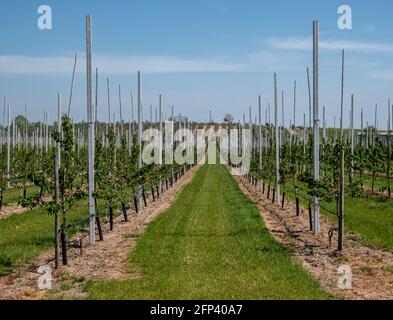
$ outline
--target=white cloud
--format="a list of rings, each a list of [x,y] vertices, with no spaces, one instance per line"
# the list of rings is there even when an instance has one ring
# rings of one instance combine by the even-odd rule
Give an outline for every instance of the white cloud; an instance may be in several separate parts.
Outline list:
[[[376,80],[389,81],[393,81],[393,70],[379,70],[371,72],[368,74],[371,79]]]
[[[311,50],[312,48],[311,38],[301,38],[291,37],[289,38],[269,38],[268,41],[269,45],[274,48],[278,49],[297,50]]]
[[[320,45],[320,49],[333,50],[339,50],[344,49],[350,51],[355,51],[369,53],[393,53],[393,45],[384,43],[373,43],[352,41],[332,40],[320,40],[319,47]],[[312,37],[307,38],[291,37],[289,38],[272,38],[268,39],[268,44],[272,47],[276,49],[297,50],[312,50]]]
[[[146,73],[162,73],[185,72],[224,72],[245,70],[245,64],[241,63],[232,62],[225,58],[219,57],[208,59],[186,59],[168,56],[113,56],[97,55],[93,61],[94,65],[99,67],[102,73],[115,74],[127,74],[134,73],[140,70]],[[53,57],[36,57],[16,55],[4,55],[0,57],[0,73],[5,74],[46,74],[50,75],[57,74],[71,74],[74,60],[72,56],[68,57],[63,56]],[[84,57],[80,57],[78,61],[78,72],[84,72],[85,68],[85,61]]]
[[[305,53],[301,52],[295,54],[292,52],[279,52],[267,51],[265,50],[248,54],[245,59],[248,63],[249,69],[255,71],[291,71],[300,69],[304,69],[307,62],[308,57]]]
[[[12,55],[2,55],[0,58],[0,73],[5,74],[55,74],[67,72],[69,73],[71,68],[72,71],[73,60],[72,58],[64,57],[50,57],[46,58],[40,57],[35,57]]]
[[[244,64],[232,62],[225,58],[197,59],[189,59],[167,56],[141,56],[119,57],[97,56],[96,64],[102,67],[102,72],[106,73],[125,74],[134,73],[139,70],[140,70],[146,73],[163,73],[186,72],[223,72],[238,71],[244,68]]]
[[[284,52],[280,53],[268,51],[260,51],[237,57],[218,56],[207,58],[185,58],[170,56],[122,56],[96,55],[93,60],[94,67],[97,66],[102,74],[133,74],[140,70],[145,74],[160,73],[205,72],[254,72],[269,71],[294,70],[305,64],[307,57],[302,53],[294,54],[290,52]],[[28,74],[47,75],[69,75],[72,71],[74,60],[73,56],[34,57],[30,56],[14,55],[0,55],[0,74],[8,74],[24,75]],[[78,59],[77,73],[84,73],[86,66],[85,58],[82,54]]]

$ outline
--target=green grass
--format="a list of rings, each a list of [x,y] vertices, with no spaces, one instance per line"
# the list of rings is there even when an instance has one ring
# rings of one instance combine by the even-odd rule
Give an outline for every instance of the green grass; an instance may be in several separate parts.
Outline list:
[[[371,197],[363,198],[356,198],[346,197],[345,201],[346,227],[351,230],[360,235],[360,241],[366,245],[378,248],[393,250],[393,201],[385,201]],[[332,204],[326,205],[332,210],[334,209],[334,205]],[[331,217],[332,221],[336,222],[338,220],[334,217]]]
[[[345,199],[345,225],[347,229],[356,233],[360,236],[359,240],[364,244],[373,247],[393,251],[393,201],[380,199],[377,197],[368,197],[354,198],[347,196]],[[322,209],[321,213],[325,215],[332,223],[337,224],[337,217]],[[335,213],[336,208],[335,203],[323,203],[322,205]],[[307,209],[308,205],[303,199],[302,203],[305,209]],[[292,182],[291,182],[287,184],[292,190],[294,186]],[[289,196],[294,201],[295,195],[290,193]],[[307,187],[304,184],[298,183],[303,188]]]
[[[3,205],[16,204],[18,203],[20,199],[23,194],[23,188],[14,188],[16,189],[11,189],[5,190],[3,196],[4,196],[3,201]],[[27,196],[31,196],[38,192],[39,188],[35,186],[31,186],[27,188]]]
[[[383,191],[387,193],[388,187],[388,181],[387,177],[381,176],[379,177],[375,177],[374,187],[374,191],[377,192]],[[364,188],[367,187],[371,190],[372,186],[372,175],[369,175],[363,174],[362,179]],[[361,179],[361,175],[359,173],[355,173],[354,176],[354,181],[358,182]],[[393,190],[393,183],[391,178],[390,180],[390,185]],[[347,174],[346,179],[348,182],[348,176]]]
[[[53,246],[54,238],[54,217],[49,215],[46,210],[42,208],[38,208],[18,215],[14,215],[0,221],[0,275],[4,275],[12,271],[15,266],[25,263],[35,258]],[[71,223],[80,217],[88,215],[87,206],[86,207],[75,209],[68,214],[68,221]]]
[[[289,252],[275,241],[266,228],[255,205],[241,192],[235,181],[223,166],[215,165],[205,165],[196,174],[191,183],[186,186],[178,196],[173,206],[151,223],[138,241],[134,251],[129,255],[130,271],[140,273],[141,277],[133,280],[119,281],[89,281],[85,288],[91,299],[250,299],[326,299],[330,297],[319,287],[317,282],[291,257]]]

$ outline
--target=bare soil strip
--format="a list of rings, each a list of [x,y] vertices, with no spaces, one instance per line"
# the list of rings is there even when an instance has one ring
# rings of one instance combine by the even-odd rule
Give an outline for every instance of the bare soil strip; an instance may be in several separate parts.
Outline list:
[[[377,197],[383,200],[389,201],[387,200],[393,200],[393,193],[389,198],[389,195],[387,191],[386,192],[382,192],[372,191],[371,188],[365,188],[363,192],[364,195],[366,196]]]
[[[321,233],[318,237],[310,231],[308,216],[308,210],[301,209],[301,217],[296,217],[296,208],[294,204],[288,201],[283,209],[275,204],[264,195],[260,189],[252,185],[243,177],[235,176],[240,188],[258,207],[267,227],[276,239],[285,246],[290,248],[293,254],[320,283],[325,290],[336,297],[352,300],[393,300],[393,254],[385,251],[369,248],[355,241],[348,239],[346,243],[345,252],[341,253],[336,250],[337,238],[336,231],[332,239],[332,247],[330,247],[328,234],[333,224],[324,217],[321,217]],[[338,268],[343,265],[348,265],[352,268],[353,278],[353,290],[339,290],[337,285],[338,279]]]
[[[123,223],[123,215],[118,216],[115,220],[115,226],[113,231],[109,231],[109,225],[105,224],[103,228],[105,241],[99,242],[94,246],[90,246],[85,242],[82,255],[79,247],[68,251],[69,257],[68,266],[64,266],[53,272],[53,288],[50,292],[39,290],[37,283],[40,274],[36,273],[40,266],[49,264],[54,271],[53,250],[47,252],[31,263],[18,268],[14,273],[0,279],[0,300],[33,300],[62,298],[66,299],[75,298],[84,299],[88,296],[83,291],[84,283],[88,280],[118,280],[135,278],[140,275],[128,273],[127,262],[127,257],[135,245],[137,239],[149,223],[173,204],[177,195],[185,185],[191,181],[193,176],[200,166],[195,166],[176,182],[173,187],[166,191],[154,202],[149,201],[148,206],[143,208],[137,215],[134,211],[129,211],[129,222]]]
[[[17,204],[9,204],[7,205],[3,205],[3,207],[0,211],[0,220],[5,219],[13,215],[21,214],[31,210],[28,208],[23,208],[21,205]],[[46,196],[41,199],[41,200],[43,204],[50,201],[52,197],[48,196]]]
[[[5,205],[0,211],[0,220],[3,219],[5,219],[14,214],[20,214],[26,212],[28,209],[22,207],[22,206],[16,204],[12,204],[10,205]]]

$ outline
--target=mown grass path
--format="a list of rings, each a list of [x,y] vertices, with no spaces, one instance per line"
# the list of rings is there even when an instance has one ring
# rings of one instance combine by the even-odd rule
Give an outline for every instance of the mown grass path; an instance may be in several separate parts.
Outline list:
[[[85,288],[92,299],[324,299],[329,297],[300,265],[274,240],[265,227],[257,208],[240,190],[233,178],[223,166],[215,165],[205,165],[196,174],[191,183],[187,185],[179,195],[173,206],[151,223],[138,241],[135,249],[129,256],[131,272],[140,272],[140,278],[131,280],[119,281],[89,282]]]

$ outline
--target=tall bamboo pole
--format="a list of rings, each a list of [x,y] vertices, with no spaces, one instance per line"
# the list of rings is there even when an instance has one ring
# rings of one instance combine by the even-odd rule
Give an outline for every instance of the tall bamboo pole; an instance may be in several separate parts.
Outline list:
[[[138,159],[138,170],[139,174],[141,174],[142,164],[142,149],[141,151],[142,145],[142,129],[143,131],[142,124],[142,115],[141,94],[141,73],[142,72],[138,71],[137,76],[137,97],[138,117],[138,144],[140,149]]]
[[[388,154],[388,164],[387,169],[388,187],[388,191],[389,199],[392,193],[390,186],[390,178],[391,152],[391,136],[392,132],[391,131],[390,112],[390,98],[388,101],[388,134],[387,138]]]
[[[311,91],[310,78],[310,74],[308,66],[307,68],[307,74],[308,92],[309,110],[309,128],[311,131],[312,123],[312,102]]]
[[[89,184],[88,188],[89,198],[89,207],[90,229],[89,236],[90,244],[93,245],[95,244],[95,203],[93,195],[94,193],[94,144],[95,137],[94,130],[93,107],[92,73],[92,40],[91,19],[91,15],[86,15],[86,56],[87,78],[87,108],[88,130],[88,174]]]
[[[10,160],[11,156],[11,108],[9,104],[8,107],[8,115],[7,119],[8,123],[7,146],[7,172],[8,186],[9,184],[9,180],[11,177],[11,164]]]
[[[252,108],[250,105],[249,110],[249,125],[250,135],[251,141],[248,141],[249,146],[252,151],[253,138],[253,134],[252,121]]]
[[[294,130],[296,127],[296,106],[297,90],[297,81],[294,81],[294,99],[293,104],[294,102],[293,107],[293,115],[294,123],[293,121]]]
[[[350,122],[350,126],[351,142],[350,140],[351,146],[351,159],[350,178],[350,182],[351,184],[353,180],[354,170],[354,96],[352,93],[351,98],[351,107],[350,116],[351,114]]]
[[[363,135],[364,131],[363,116],[363,108],[361,108],[361,114],[360,112],[361,118],[361,122],[360,133],[361,133],[360,137],[360,141],[357,142],[360,143],[361,146],[363,146],[363,139],[364,141]]]
[[[306,125],[306,113],[304,113],[303,130],[303,154],[306,154],[306,148],[307,140],[306,136],[307,138]]]
[[[327,141],[327,130],[326,113],[326,108],[327,107],[323,106],[323,144],[326,145]]]
[[[376,137],[378,130],[378,120],[377,122],[378,114],[378,104],[376,104],[375,107],[375,115],[374,126],[373,141],[373,145],[375,145]]]
[[[120,132],[122,135],[123,131],[123,121],[122,108],[121,91],[121,87],[119,84],[119,103],[120,119]]]
[[[278,109],[277,88],[277,75],[278,74],[274,73],[274,96],[275,118],[275,147],[276,169],[276,197],[277,205],[280,206],[280,174],[279,170],[280,164],[280,156],[279,138]]]
[[[269,102],[268,104],[268,121],[269,127],[271,124],[271,107]]]
[[[163,97],[161,93],[159,96],[159,121],[160,141],[160,149],[159,147],[160,152],[159,157],[160,155],[160,169],[162,169],[163,163],[163,120],[162,105],[163,107]],[[160,192],[163,193],[163,185],[162,178],[160,175]]]
[[[2,127],[1,138],[1,145],[4,146],[5,142],[5,123],[6,107],[6,98],[4,95],[3,115]]]
[[[314,125],[314,180],[318,182],[320,178],[319,153],[319,120],[318,107],[319,99],[319,79],[318,75],[319,69],[319,22],[314,20],[313,25],[313,103]],[[314,201],[314,232],[317,236],[320,232],[319,213],[319,199],[318,194],[315,194]]]
[[[96,68],[95,86],[95,113],[94,117],[95,123],[95,131],[98,135],[98,68]]]
[[[340,146],[341,151],[340,180],[339,200],[338,217],[339,222],[338,231],[338,250],[342,251],[344,248],[345,237],[344,230],[344,219],[345,215],[344,206],[345,193],[344,186],[344,178],[345,162],[344,145],[343,147],[344,139],[343,125],[344,103],[344,79],[345,57],[345,52],[346,51],[342,50],[342,64],[341,87],[341,109],[340,124],[340,142],[341,148]]]
[[[61,157],[60,142],[61,141],[57,141],[56,149],[55,166],[55,200],[58,205],[60,204],[60,197],[59,174]],[[55,216],[55,249],[54,247],[55,255],[55,268],[58,269],[60,265],[59,242],[60,241],[59,236],[59,216],[60,212],[56,209]],[[59,134],[61,131],[61,96],[59,92],[58,97],[58,102],[57,111],[58,115],[57,120],[57,130]]]
[[[70,115],[71,109],[72,100],[73,92],[74,83],[76,67],[77,66],[78,52],[76,52],[74,62],[72,77],[70,92],[69,100],[68,111],[68,115]]]
[[[12,144],[11,142],[12,148],[12,152],[13,150],[11,160],[14,161],[15,154],[14,149],[15,151],[16,138],[16,134],[15,136],[16,132],[15,119],[16,118],[12,119]]]
[[[27,106],[25,103],[25,152],[27,152],[28,142],[28,129],[27,112]]]
[[[259,119],[259,156],[259,168],[261,171],[262,167],[262,130],[262,118],[261,107],[262,109],[261,102],[261,95],[259,95],[258,98]]]
[[[131,145],[133,145],[134,141],[135,125],[134,108],[134,102],[132,90],[130,95],[131,101],[131,133],[130,137],[131,141]]]
[[[108,116],[109,128],[111,125],[111,109],[110,92],[110,81],[108,77],[107,79],[107,102],[108,112]]]
[[[281,95],[282,109],[282,116],[281,114],[282,118],[282,129],[280,129],[280,146],[283,143],[282,138],[283,133],[282,131],[284,130],[285,124],[285,103],[284,96],[284,92],[283,90]]]
[[[388,99],[388,130],[389,132],[391,127],[390,112],[390,99]]]
[[[49,131],[48,116],[48,112],[46,112],[46,120],[45,118],[46,123],[45,125],[46,129],[45,144],[46,152],[48,152],[49,148]]]
[[[392,103],[391,109],[392,113],[391,111],[392,118],[390,124],[391,124],[391,128],[393,128],[393,105]]]

